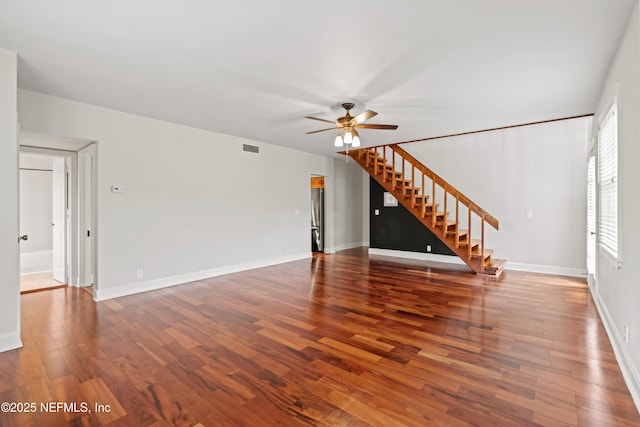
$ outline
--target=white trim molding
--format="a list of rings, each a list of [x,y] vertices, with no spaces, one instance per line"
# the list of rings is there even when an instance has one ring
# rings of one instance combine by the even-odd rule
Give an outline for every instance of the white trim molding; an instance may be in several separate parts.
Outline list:
[[[0,352],[3,352],[16,349],[24,347],[21,340],[20,331],[10,333],[1,335],[0,336]]]
[[[304,259],[311,258],[311,251],[301,253],[261,260],[227,266],[201,271],[146,281],[133,283],[121,286],[104,289],[99,289],[95,290],[94,301],[102,301],[114,298],[180,285],[210,278],[265,267]]]
[[[368,253],[371,255],[378,255],[437,262],[454,264],[459,265],[466,265],[462,259],[454,255],[444,255],[428,253],[394,250],[373,248],[369,248]],[[573,277],[586,278],[586,270],[577,268],[564,267],[532,264],[508,262],[504,268],[508,270],[533,272]]]
[[[586,280],[587,274],[586,269],[556,266],[532,264],[512,262],[508,262],[505,266],[505,270],[523,271],[565,276],[581,278],[585,278]]]
[[[617,361],[626,384],[636,407],[640,410],[640,375],[636,369],[632,359],[626,349],[623,338],[620,334],[606,306],[600,298],[597,292],[592,292],[592,295],[610,341]]]
[[[52,271],[53,267],[53,250],[46,250],[48,251],[30,252],[26,252],[20,253],[20,275],[28,274],[48,272]]]
[[[455,256],[444,255],[428,253],[406,251],[374,248],[369,248],[367,252],[371,255],[378,255],[411,259],[447,263],[461,265],[467,265],[459,257]]]
[[[363,242],[353,242],[347,244],[337,245],[335,248],[336,251],[339,251],[351,249],[360,247],[365,246]]]

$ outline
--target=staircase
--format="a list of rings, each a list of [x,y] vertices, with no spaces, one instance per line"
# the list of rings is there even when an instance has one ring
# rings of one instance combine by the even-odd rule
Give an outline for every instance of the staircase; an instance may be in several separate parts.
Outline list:
[[[391,194],[426,227],[454,252],[477,274],[492,276],[498,276],[502,273],[505,260],[492,258],[493,250],[485,248],[485,223],[498,230],[499,226],[498,220],[477,205],[396,144],[371,148],[366,148],[349,151],[345,153],[351,157],[362,167],[387,191]]]

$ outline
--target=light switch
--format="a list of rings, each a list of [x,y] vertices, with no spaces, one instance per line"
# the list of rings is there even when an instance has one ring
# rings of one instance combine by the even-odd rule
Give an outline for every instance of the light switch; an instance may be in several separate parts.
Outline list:
[[[374,211],[374,215],[378,216],[379,214],[379,209],[375,209]]]
[[[527,210],[526,215],[528,218],[532,218],[533,216],[533,211],[531,210]]]

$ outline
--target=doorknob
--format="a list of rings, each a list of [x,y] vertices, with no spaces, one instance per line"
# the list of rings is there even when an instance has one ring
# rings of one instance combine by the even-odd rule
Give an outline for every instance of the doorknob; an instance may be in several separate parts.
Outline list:
[[[28,239],[28,235],[24,234],[26,235],[19,236],[18,240],[18,244],[21,240],[27,241]]]

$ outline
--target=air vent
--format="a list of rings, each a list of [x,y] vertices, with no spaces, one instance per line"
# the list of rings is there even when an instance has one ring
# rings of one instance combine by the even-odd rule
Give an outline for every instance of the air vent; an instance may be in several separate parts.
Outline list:
[[[243,151],[248,152],[255,153],[259,153],[259,148],[260,147],[247,144],[243,144]]]

